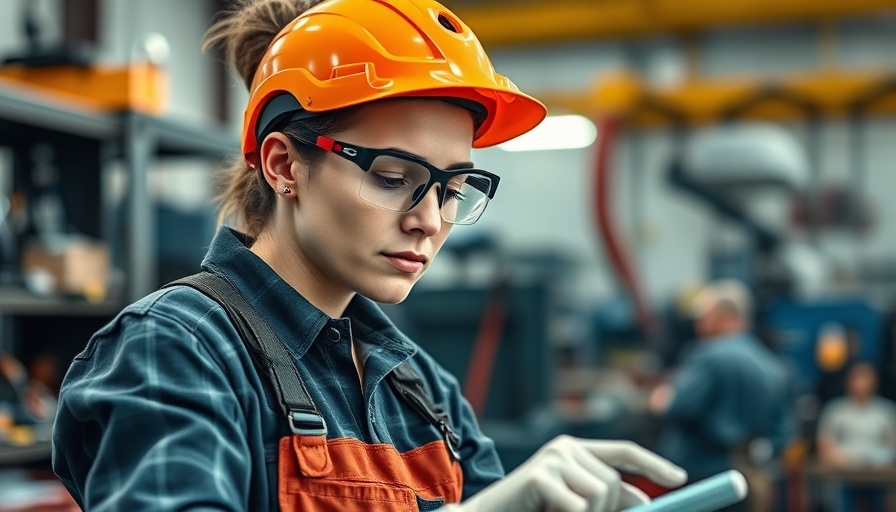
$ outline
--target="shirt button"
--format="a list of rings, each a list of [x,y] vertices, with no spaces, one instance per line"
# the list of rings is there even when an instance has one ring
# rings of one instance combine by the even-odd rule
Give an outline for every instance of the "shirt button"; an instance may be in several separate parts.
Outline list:
[[[327,336],[328,340],[335,343],[341,341],[341,334],[339,330],[334,327],[330,327],[327,332]]]

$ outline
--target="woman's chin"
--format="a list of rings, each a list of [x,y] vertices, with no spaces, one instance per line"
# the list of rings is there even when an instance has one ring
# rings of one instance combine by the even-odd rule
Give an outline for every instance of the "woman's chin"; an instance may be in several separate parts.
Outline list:
[[[397,304],[405,300],[413,287],[413,283],[391,284],[387,286],[372,287],[367,293],[361,293],[366,297],[378,303],[391,304]]]

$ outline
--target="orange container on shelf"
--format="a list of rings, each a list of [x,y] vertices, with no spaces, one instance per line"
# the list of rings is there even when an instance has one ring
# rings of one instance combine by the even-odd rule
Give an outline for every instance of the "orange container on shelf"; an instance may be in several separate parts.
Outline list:
[[[161,115],[167,106],[168,96],[167,72],[162,68],[148,63],[136,63],[125,67],[83,67],[71,65],[46,67],[30,67],[19,64],[11,64],[0,67],[0,87],[5,83],[20,87],[26,87],[54,96],[63,101],[75,103],[80,106],[106,111],[133,111],[149,115]]]

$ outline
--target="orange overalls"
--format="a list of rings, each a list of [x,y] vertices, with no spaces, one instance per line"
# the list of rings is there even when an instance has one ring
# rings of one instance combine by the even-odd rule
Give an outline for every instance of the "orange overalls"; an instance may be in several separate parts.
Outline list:
[[[443,438],[403,453],[390,444],[369,444],[353,438],[327,439],[326,423],[314,404],[288,352],[262,316],[222,277],[205,271],[172,283],[193,287],[221,304],[241,335],[260,373],[270,385],[289,424],[292,435],[279,439],[278,490],[280,508],[284,511],[367,511],[378,512],[432,510],[446,503],[458,503],[462,497],[463,479],[457,448],[459,440],[451,428],[447,415],[433,403],[423,389],[419,377],[406,361],[394,369],[387,378],[394,391],[443,434]]]

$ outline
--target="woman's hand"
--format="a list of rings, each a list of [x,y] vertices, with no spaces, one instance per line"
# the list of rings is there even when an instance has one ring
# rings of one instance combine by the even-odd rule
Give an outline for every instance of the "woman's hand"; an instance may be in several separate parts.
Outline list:
[[[630,441],[604,441],[581,439],[568,436],[559,436],[539,449],[532,457],[501,480],[488,487],[467,501],[450,509],[459,512],[535,512],[543,510],[561,512],[613,512],[647,502],[649,498],[638,489],[622,481],[616,468],[629,472],[641,474],[664,486],[676,487],[685,483],[687,476],[685,471],[662,458]]]

